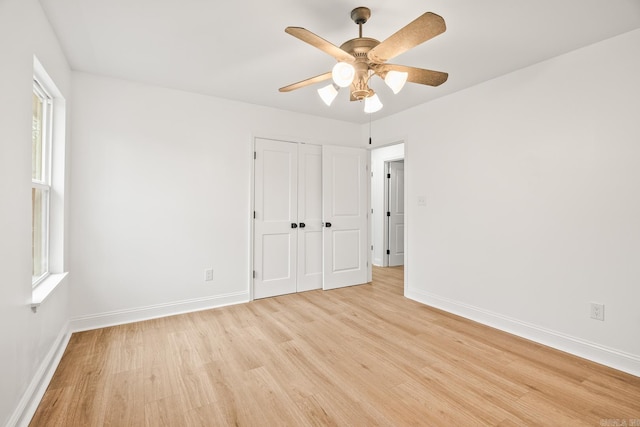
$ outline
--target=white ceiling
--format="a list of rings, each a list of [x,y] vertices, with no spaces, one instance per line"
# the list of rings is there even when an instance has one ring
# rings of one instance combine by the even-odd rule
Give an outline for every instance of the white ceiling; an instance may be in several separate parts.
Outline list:
[[[430,0],[367,0],[247,0],[241,1],[194,0],[39,0],[58,36],[72,69],[86,72],[358,123],[369,121],[359,102],[349,102],[345,90],[329,108],[324,105],[315,91],[322,83],[287,93],[278,93],[278,88],[331,70],[334,58],[283,32],[286,26],[304,27],[338,46],[357,35],[358,28],[349,17],[353,7],[368,6],[373,15],[363,29],[364,36],[383,40],[427,10],[441,15],[448,26],[445,33],[393,59],[394,63],[449,72],[449,81],[436,88],[408,83],[400,94],[394,95],[380,80],[372,85],[386,106],[372,116],[374,120],[561,54],[640,27],[640,0]]]

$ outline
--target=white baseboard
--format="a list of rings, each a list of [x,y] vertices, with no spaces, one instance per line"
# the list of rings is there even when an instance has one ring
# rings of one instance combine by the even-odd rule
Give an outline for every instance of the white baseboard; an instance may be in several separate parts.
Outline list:
[[[71,335],[69,331],[68,322],[62,329],[52,346],[40,365],[27,389],[23,395],[11,418],[8,421],[7,426],[15,426],[24,427],[28,426],[51,380],[67,346]]]
[[[406,297],[427,305],[440,309],[509,333],[525,338],[550,347],[572,354],[597,363],[640,377],[640,356],[627,353],[551,330],[460,302],[442,297],[415,289],[408,289]]]
[[[248,292],[239,292],[209,297],[194,299],[131,309],[108,312],[93,315],[76,317],[70,321],[70,332],[76,332],[113,326],[158,318],[175,315],[249,302],[250,298]]]

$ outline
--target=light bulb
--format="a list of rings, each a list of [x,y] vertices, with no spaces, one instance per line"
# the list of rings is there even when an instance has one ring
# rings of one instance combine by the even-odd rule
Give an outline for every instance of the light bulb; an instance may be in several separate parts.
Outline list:
[[[377,94],[373,94],[373,95],[366,98],[365,97],[364,112],[367,113],[373,113],[379,111],[383,106]]]
[[[406,82],[408,77],[408,72],[401,72],[393,70],[387,73],[384,80],[388,87],[390,87],[395,95],[402,89]]]
[[[319,95],[327,106],[330,106],[333,101],[336,97],[338,93],[334,84],[330,84],[326,86],[317,90],[317,91]]]
[[[355,71],[354,67],[350,64],[345,62],[339,62],[332,68],[332,77],[334,82],[340,87],[348,87],[353,81],[355,75]]]

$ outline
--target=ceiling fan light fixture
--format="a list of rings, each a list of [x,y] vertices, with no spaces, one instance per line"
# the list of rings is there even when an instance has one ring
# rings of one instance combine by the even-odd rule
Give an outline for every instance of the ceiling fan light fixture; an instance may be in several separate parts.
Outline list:
[[[338,92],[334,83],[328,85],[317,90],[318,94],[327,106],[330,106],[336,97]]]
[[[364,112],[367,113],[374,113],[382,109],[383,105],[380,100],[377,94],[373,94],[365,99],[364,108]]]
[[[332,76],[334,83],[340,87],[348,87],[352,83],[355,76],[355,71],[354,67],[350,64],[346,62],[339,62],[332,68]]]
[[[385,81],[386,85],[396,94],[400,92],[407,81],[430,86],[438,86],[448,80],[448,74],[443,72],[401,65],[387,64],[387,61],[447,31],[443,17],[431,12],[425,12],[381,42],[375,39],[363,36],[362,27],[371,17],[371,9],[364,7],[357,7],[351,11],[351,19],[359,26],[358,37],[347,41],[338,46],[302,27],[289,26],[285,28],[285,32],[329,55],[337,61],[332,70],[316,76],[279,88],[279,92],[288,92],[323,81],[333,79],[334,84],[317,91],[327,105],[332,103],[340,89],[349,87],[349,101],[364,101],[364,113],[373,113],[379,111],[384,105],[369,86],[371,76],[376,75]]]
[[[399,71],[391,70],[385,76],[384,80],[387,86],[392,89],[395,95],[400,92],[404,86],[406,82],[408,77],[408,73]]]

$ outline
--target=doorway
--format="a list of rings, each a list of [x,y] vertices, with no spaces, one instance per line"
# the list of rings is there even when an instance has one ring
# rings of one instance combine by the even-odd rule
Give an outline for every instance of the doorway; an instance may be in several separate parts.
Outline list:
[[[372,243],[371,248],[373,265],[387,268],[390,264],[390,255],[394,255],[391,265],[403,265],[405,261],[405,232],[404,204],[404,172],[405,146],[403,142],[389,145],[371,150],[371,165],[372,169],[371,180],[371,231]],[[390,219],[394,220],[392,224],[394,235],[390,237],[389,228]],[[390,191],[389,183],[396,191],[399,187],[401,193]],[[395,176],[392,183],[390,183],[392,172]],[[394,209],[390,209],[389,201],[394,205]],[[395,163],[394,169],[390,170],[392,163]],[[403,214],[401,222],[399,214]],[[396,212],[393,218],[391,212]],[[394,248],[390,247],[392,241]]]

